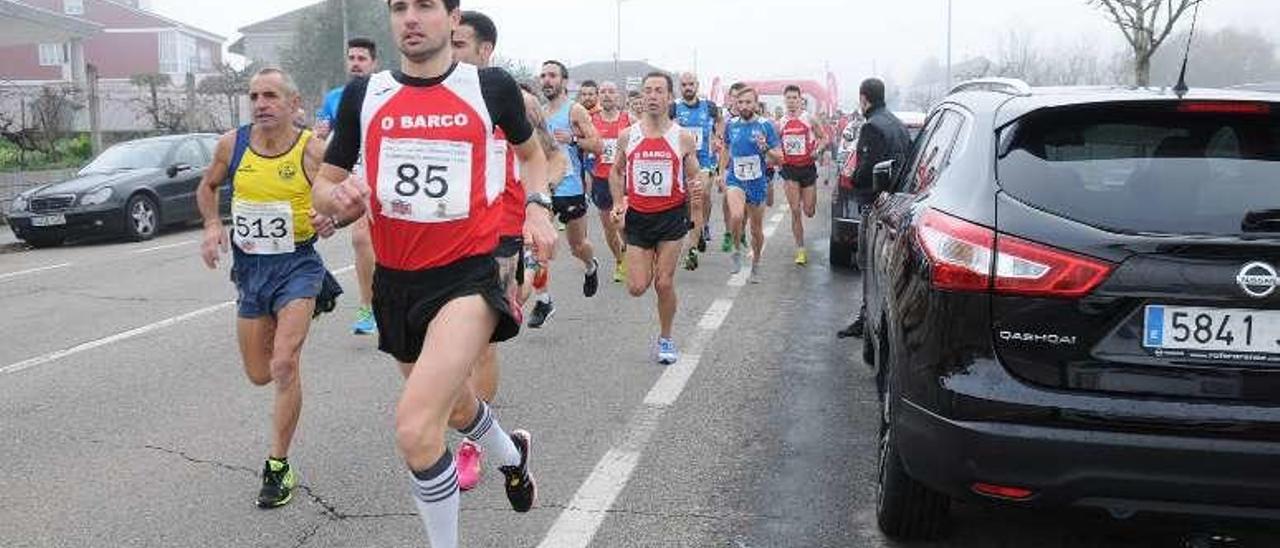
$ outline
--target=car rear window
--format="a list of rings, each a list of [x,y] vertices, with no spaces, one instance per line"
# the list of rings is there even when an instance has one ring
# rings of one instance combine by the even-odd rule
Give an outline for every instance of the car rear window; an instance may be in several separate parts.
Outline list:
[[[1170,102],[1154,103],[1113,103],[1038,111],[1003,129],[997,167],[1000,186],[1015,198],[1039,208],[1098,227],[1122,232],[1186,234],[1237,235],[1247,232],[1280,232],[1280,104],[1245,102]]]

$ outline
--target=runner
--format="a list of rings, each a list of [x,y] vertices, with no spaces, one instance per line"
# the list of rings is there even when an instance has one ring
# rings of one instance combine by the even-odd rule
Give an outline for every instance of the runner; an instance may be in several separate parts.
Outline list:
[[[257,506],[272,509],[289,503],[299,479],[287,458],[303,405],[299,358],[328,273],[313,245],[318,235],[327,238],[334,233],[332,218],[318,215],[312,209],[309,183],[317,174],[324,152],[323,144],[309,130],[296,128],[291,121],[302,100],[290,76],[275,68],[260,70],[250,81],[249,95],[254,117],[253,124],[224,134],[218,141],[212,163],[203,176],[196,193],[205,228],[201,253],[205,265],[214,270],[228,246],[228,235],[222,224],[217,195],[224,181],[232,183],[232,233],[230,239],[234,251],[230,274],[238,292],[236,330],[244,371],[255,386],[275,385],[272,445],[263,469]]]
[[[613,277],[614,283],[622,283],[626,275],[626,264],[624,260],[624,244],[620,228],[614,223],[612,212],[614,201],[609,182],[609,177],[618,148],[618,135],[621,130],[632,125],[632,120],[628,114],[620,110],[618,87],[615,82],[605,81],[599,87],[600,112],[592,116],[592,122],[602,142],[601,153],[595,160],[591,173],[591,198],[598,211],[607,244],[615,259],[615,267]]]
[[[493,142],[495,157],[500,151],[504,157],[505,189],[500,199],[502,206],[494,209],[500,216],[499,245],[494,254],[499,266],[499,278],[508,297],[521,312],[529,294],[529,286],[521,254],[524,250],[523,229],[525,218],[526,195],[518,176],[514,150],[506,144],[501,128],[496,128]],[[455,58],[460,62],[472,64],[482,68],[488,67],[496,45],[497,29],[490,17],[475,11],[463,11],[459,25],[451,35]],[[522,92],[526,113],[534,129],[536,139],[548,159],[548,167],[551,172],[563,172],[566,166],[564,157],[545,128],[537,98],[530,93]],[[496,396],[499,379],[496,343],[491,343],[485,351],[469,381],[477,396],[490,405]],[[465,436],[456,451],[459,489],[468,492],[479,483],[482,475],[483,448]]]
[[[477,398],[466,380],[489,342],[509,339],[519,331],[518,315],[502,290],[493,253],[497,246],[502,177],[503,159],[492,160],[494,128],[499,127],[516,150],[529,203],[524,231],[543,261],[554,251],[556,233],[550,222],[544,157],[525,115],[518,86],[505,70],[454,63],[450,39],[461,18],[458,0],[388,0],[392,32],[402,53],[401,71],[383,71],[350,84],[343,96],[333,138],[313,191],[317,209],[347,219],[363,214],[371,192],[372,235],[377,261],[374,284],[374,310],[379,326],[379,348],[395,357],[408,376],[396,410],[397,443],[412,474],[414,498],[432,547],[457,547],[459,500],[454,460],[445,444],[444,431],[449,425],[483,446],[504,474],[507,495],[515,511],[527,512],[536,501],[536,489],[528,468],[532,440],[526,431],[503,432],[489,406]],[[368,186],[345,181],[363,149]]]
[[[618,142],[625,144],[609,178],[613,194],[624,198],[615,201],[613,215],[623,224],[627,239],[628,291],[634,297],[643,296],[652,284],[656,295],[661,334],[654,349],[658,364],[675,364],[679,357],[672,332],[677,303],[674,276],[683,241],[689,230],[690,203],[701,199],[702,190],[698,182],[698,148],[694,137],[671,120],[670,109],[674,87],[670,75],[655,71],[645,77],[642,84],[646,116],[638,123],[621,131]]]
[[[783,90],[787,113],[778,121],[783,148],[782,166],[780,172],[791,213],[792,229],[796,244],[795,265],[807,265],[807,251],[805,245],[803,216],[813,218],[816,213],[816,193],[817,171],[815,161],[826,147],[828,140],[826,129],[814,118],[802,109],[802,97],[800,87],[790,84]]]
[[[602,107],[599,100],[599,86],[597,82],[593,80],[585,80],[579,86],[577,100],[587,111],[589,115],[595,115],[602,111]]]
[[[586,108],[580,104],[569,100],[566,89],[568,70],[561,62],[552,60],[544,63],[540,77],[544,95],[548,101],[544,111],[548,121],[547,128],[555,138],[570,163],[554,192],[555,211],[561,223],[566,224],[566,234],[573,255],[584,264],[583,296],[593,297],[598,289],[598,270],[599,264],[588,236],[588,225],[586,221],[587,205],[583,176],[581,150],[599,152],[600,143]],[[548,284],[538,288],[537,302],[528,322],[530,328],[541,328],[555,311]]]
[[[697,177],[702,188],[708,188],[717,166],[713,157],[712,146],[713,137],[722,132],[724,122],[719,110],[714,102],[699,98],[699,81],[694,73],[686,72],[680,75],[681,100],[674,104],[674,117],[678,124],[691,132],[698,147],[699,171]],[[706,241],[710,238],[708,225],[710,217],[710,207],[702,207],[690,212],[694,222],[693,230],[690,236],[689,249],[685,258],[685,268],[692,271],[698,268],[698,251],[705,251]]]
[[[729,199],[724,181],[726,180],[725,174],[721,166],[726,165],[723,159],[729,154],[725,148],[721,153],[717,177],[718,187],[722,194],[722,215],[725,225],[721,248],[721,252],[730,253],[734,248],[730,223],[730,214]],[[731,123],[739,117],[737,97],[741,90],[747,88],[746,83],[736,82],[729,87],[727,99],[729,114],[727,122]],[[722,128],[719,137],[719,143],[722,149],[725,147],[725,140],[726,130]]]
[[[628,92],[628,108],[629,114],[632,120],[639,120],[643,119],[644,109],[644,103],[643,98],[640,92],[636,90],[632,90]]]
[[[354,334],[361,335],[372,333],[377,330],[371,307],[374,256],[367,218],[361,217],[351,224],[351,243],[354,251],[355,265],[360,302],[351,328]],[[377,55],[376,44],[368,38],[356,37],[347,42],[347,73],[353,79],[370,75],[377,70]],[[329,138],[333,121],[337,114],[338,105],[345,85],[330,90],[326,95],[322,107],[316,114],[315,136],[323,142]]]
[[[733,255],[733,273],[737,274],[742,269],[742,248],[741,235],[745,230],[745,221],[750,220],[753,254],[750,281],[758,284],[760,280],[758,268],[763,248],[763,225],[764,205],[768,183],[764,168],[767,162],[777,162],[781,160],[780,142],[772,124],[757,115],[758,103],[756,93],[752,88],[745,88],[738,93],[739,117],[728,125],[725,138],[729,154],[721,158],[721,171],[727,174],[725,178],[728,188],[727,196],[730,203],[730,225],[732,232],[732,241],[737,242]]]

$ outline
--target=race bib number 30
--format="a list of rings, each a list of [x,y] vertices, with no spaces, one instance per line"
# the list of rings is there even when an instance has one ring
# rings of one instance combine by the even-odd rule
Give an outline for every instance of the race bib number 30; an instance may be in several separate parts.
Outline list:
[[[637,195],[652,197],[671,197],[674,183],[673,176],[673,163],[669,160],[637,160],[631,164],[633,186]]]
[[[270,255],[291,253],[295,251],[293,213],[290,202],[251,202],[236,199],[232,206],[232,239],[236,246],[245,253],[255,255]]]
[[[382,142],[378,165],[377,194],[384,216],[417,223],[441,223],[467,219],[470,214],[472,186],[472,143],[463,142],[417,139],[386,139]]]
[[[747,156],[745,157],[733,157],[732,161],[733,165],[733,172],[736,179],[741,182],[754,181],[763,177],[763,173],[760,156]]]
[[[788,156],[801,156],[807,153],[807,143],[806,136],[802,135],[784,135],[783,142],[784,153]]]

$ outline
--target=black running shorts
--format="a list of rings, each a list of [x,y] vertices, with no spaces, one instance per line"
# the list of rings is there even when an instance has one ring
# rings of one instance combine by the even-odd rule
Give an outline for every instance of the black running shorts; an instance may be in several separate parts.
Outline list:
[[[687,235],[691,224],[687,204],[666,211],[654,213],[643,213],[630,209],[626,212],[624,232],[627,244],[644,249],[655,250],[660,242],[679,241]]]
[[[587,213],[587,203],[585,194],[576,196],[553,197],[553,211],[558,217],[560,222],[566,224],[577,219],[584,217]]]
[[[780,174],[785,181],[793,181],[798,183],[801,188],[807,188],[815,185],[817,180],[817,171],[815,165],[801,166],[791,166],[785,165],[781,167]]]
[[[374,274],[372,307],[378,327],[379,349],[402,363],[413,363],[417,361],[424,345],[427,328],[442,308],[453,300],[474,295],[480,295],[498,315],[499,320],[490,341],[499,342],[513,338],[518,332],[522,320],[509,301],[499,279],[498,265],[490,254],[463,259],[446,266],[420,271],[400,271],[377,266]]]

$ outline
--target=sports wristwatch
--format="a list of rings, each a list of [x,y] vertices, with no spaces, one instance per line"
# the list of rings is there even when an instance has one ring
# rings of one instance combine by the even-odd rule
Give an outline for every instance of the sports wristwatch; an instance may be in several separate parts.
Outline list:
[[[550,212],[554,209],[552,198],[548,194],[540,192],[536,192],[532,193],[528,193],[526,199],[526,207],[530,204],[535,204],[544,208]]]

